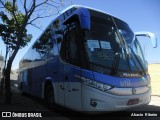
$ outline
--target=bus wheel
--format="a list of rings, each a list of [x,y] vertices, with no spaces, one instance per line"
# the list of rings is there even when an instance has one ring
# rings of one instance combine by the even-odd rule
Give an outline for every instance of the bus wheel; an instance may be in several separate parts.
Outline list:
[[[55,109],[55,104],[54,93],[53,88],[50,84],[49,87],[48,85],[45,91],[45,101],[47,105],[47,107],[51,109]]]

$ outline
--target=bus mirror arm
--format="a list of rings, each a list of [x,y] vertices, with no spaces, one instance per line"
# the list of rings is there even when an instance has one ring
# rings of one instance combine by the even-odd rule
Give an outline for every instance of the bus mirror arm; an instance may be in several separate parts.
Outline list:
[[[135,32],[135,36],[145,36],[150,38],[152,43],[153,48],[156,48],[157,46],[157,39],[154,33],[150,32],[147,32],[143,31],[141,32]]]

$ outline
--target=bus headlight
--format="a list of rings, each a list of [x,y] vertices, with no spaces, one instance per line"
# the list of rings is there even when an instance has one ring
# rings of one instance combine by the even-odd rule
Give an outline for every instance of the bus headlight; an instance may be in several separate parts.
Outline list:
[[[98,82],[93,80],[82,77],[81,78],[82,82],[87,85],[93,87],[102,91],[106,91],[114,87],[112,86]]]

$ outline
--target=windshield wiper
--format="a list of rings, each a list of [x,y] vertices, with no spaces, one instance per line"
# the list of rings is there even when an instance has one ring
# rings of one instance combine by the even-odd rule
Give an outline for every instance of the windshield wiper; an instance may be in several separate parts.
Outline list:
[[[112,63],[112,68],[111,75],[115,75],[117,72],[120,60],[120,55],[117,51],[117,53],[115,53],[115,58]]]
[[[145,69],[140,61],[137,56],[134,52],[132,48],[130,46],[130,48],[132,52],[139,64],[142,70],[145,72]]]

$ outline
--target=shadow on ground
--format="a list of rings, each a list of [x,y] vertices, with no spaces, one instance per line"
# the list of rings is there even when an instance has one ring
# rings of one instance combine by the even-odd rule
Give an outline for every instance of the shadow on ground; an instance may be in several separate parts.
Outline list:
[[[47,108],[43,100],[40,99],[27,94],[22,94],[21,91],[19,91],[17,87],[18,81],[12,80],[11,81],[13,95],[12,93],[12,105],[5,105],[4,103],[5,97],[4,95],[0,95],[0,111],[25,112],[42,112],[45,116],[51,117],[56,117],[60,118],[62,117],[66,119],[75,120],[73,119],[82,120],[87,119],[85,120],[91,119],[102,120],[110,119],[114,117],[118,118],[118,120],[123,119],[123,120],[126,119],[131,118],[129,119],[134,119],[135,117],[130,117],[131,115],[131,113],[146,113],[144,112],[154,113],[159,115],[159,117],[149,117],[149,119],[153,119],[156,120],[160,119],[160,106],[151,105],[147,105],[126,110],[127,111],[116,112],[112,112],[100,114],[96,115],[93,111],[90,115],[82,113],[73,111],[60,106],[56,106],[56,109],[52,110]],[[148,117],[143,117],[143,118],[143,120],[148,120]],[[141,119],[142,117],[135,118],[137,119]],[[152,97],[154,97],[153,95]]]

